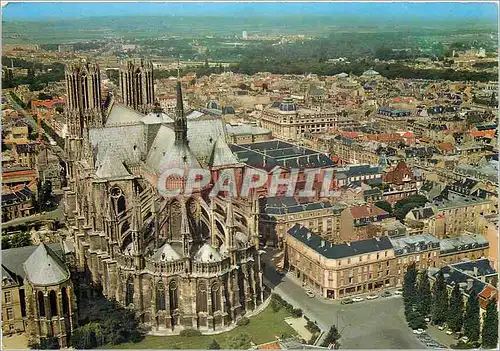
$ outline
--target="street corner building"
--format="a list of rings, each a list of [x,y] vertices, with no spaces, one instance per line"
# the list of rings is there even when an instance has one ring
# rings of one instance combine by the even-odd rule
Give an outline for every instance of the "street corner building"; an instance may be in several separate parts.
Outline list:
[[[184,328],[194,328],[203,331],[221,330],[235,322],[238,317],[258,307],[263,302],[263,293],[258,234],[258,202],[255,196],[231,199],[208,196],[215,181],[228,172],[243,176],[245,165],[238,161],[227,145],[224,124],[220,117],[196,111],[184,111],[181,84],[177,82],[177,100],[175,117],[164,113],[155,102],[152,86],[127,80],[132,72],[147,75],[137,80],[152,81],[152,66],[143,62],[139,68],[131,64],[122,66],[121,101],[114,97],[101,98],[99,67],[94,63],[80,62],[68,67],[66,77],[68,98],[66,147],[68,187],[64,188],[65,196],[65,214],[74,248],[76,269],[89,275],[89,284],[101,286],[105,296],[137,311],[142,321],[158,332],[163,330],[178,331]],[[164,169],[186,169],[201,168],[210,171],[212,178],[210,185],[195,190],[192,194],[167,198],[161,197],[158,182]],[[166,189],[178,189],[187,183],[186,177],[171,177],[166,180]]]

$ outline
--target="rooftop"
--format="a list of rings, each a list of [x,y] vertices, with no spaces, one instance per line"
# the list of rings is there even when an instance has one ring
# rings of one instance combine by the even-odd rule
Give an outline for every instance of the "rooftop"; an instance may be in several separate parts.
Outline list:
[[[392,249],[393,247],[389,238],[387,237],[382,237],[342,244],[333,244],[324,240],[319,236],[313,233],[306,227],[302,226],[298,223],[288,231],[288,234],[315,251],[319,254],[328,259],[338,259],[360,255],[364,254]]]

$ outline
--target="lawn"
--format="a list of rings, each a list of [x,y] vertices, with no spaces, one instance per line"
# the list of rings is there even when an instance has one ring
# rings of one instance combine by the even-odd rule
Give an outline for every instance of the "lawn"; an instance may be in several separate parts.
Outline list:
[[[277,312],[273,312],[272,308],[268,307],[256,316],[250,318],[250,323],[245,326],[240,326],[228,332],[215,335],[207,335],[190,337],[172,336],[146,336],[141,342],[116,345],[109,345],[103,348],[122,349],[206,349],[213,339],[217,341],[222,349],[229,349],[228,342],[235,336],[241,333],[246,333],[251,336],[253,343],[260,344],[276,340],[274,336],[289,335],[297,334],[289,325],[284,322],[284,318],[291,316],[286,310],[282,308]]]

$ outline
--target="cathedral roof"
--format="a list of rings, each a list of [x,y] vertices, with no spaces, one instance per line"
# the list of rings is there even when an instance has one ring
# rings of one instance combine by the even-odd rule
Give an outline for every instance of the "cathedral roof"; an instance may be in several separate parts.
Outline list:
[[[187,169],[201,168],[200,164],[187,145],[174,143],[172,146],[165,154],[162,158],[158,166],[157,171],[161,172],[167,169],[178,168],[182,169],[189,168]]]
[[[213,148],[209,163],[212,167],[213,166],[234,165],[240,163],[236,157],[232,152],[226,142],[223,136],[220,136],[217,140]]]
[[[135,123],[139,122],[143,119],[144,115],[143,114],[132,109],[124,105],[118,103],[114,103],[109,112],[107,119],[105,123],[106,126],[124,124]]]
[[[95,165],[97,166],[96,173],[97,178],[106,178],[110,179],[119,178],[130,176],[130,174],[127,170],[123,164],[123,162],[112,155],[112,153],[106,153],[102,160]]]
[[[174,250],[174,249],[169,243],[165,243],[163,246],[158,249],[153,256],[153,260],[158,261],[172,261],[181,259],[181,257],[178,252]]]
[[[70,274],[68,269],[60,258],[54,251],[44,244],[42,242],[35,250],[24,263],[24,269],[28,280],[35,285],[41,285],[45,286],[50,285],[57,285],[69,279]]]
[[[168,123],[174,123],[174,119],[162,112],[152,112],[148,114],[141,120],[141,121],[146,124]]]
[[[222,258],[219,252],[209,244],[205,243],[198,251],[195,255],[194,257],[195,261],[201,262],[202,263],[217,262],[222,260]]]

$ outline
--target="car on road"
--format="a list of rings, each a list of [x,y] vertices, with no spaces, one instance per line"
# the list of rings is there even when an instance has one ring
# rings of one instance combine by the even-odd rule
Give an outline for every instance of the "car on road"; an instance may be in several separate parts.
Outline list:
[[[366,299],[369,300],[377,299],[378,297],[379,296],[375,294],[371,294],[367,296]]]
[[[425,330],[421,328],[419,328],[416,330],[420,332],[418,333],[421,334],[425,333]]]
[[[444,325],[440,325],[439,327],[438,325],[438,329],[442,331],[446,328],[445,327]]]
[[[452,335],[453,333],[453,331],[449,330],[447,330],[446,333],[448,335]]]
[[[362,297],[355,297],[351,300],[353,300],[353,302],[360,302],[364,300]]]
[[[313,298],[315,297],[314,291],[313,293],[311,290],[306,290],[306,293],[308,297]]]
[[[392,293],[388,291],[385,291],[379,296],[384,297],[388,297],[392,296]]]
[[[402,293],[402,290],[398,289],[400,290],[396,290],[394,293],[394,295],[402,295],[403,291]]]
[[[341,302],[341,304],[346,305],[346,304],[350,304],[354,303],[353,299],[347,298],[345,300],[344,298]]]
[[[419,335],[423,333],[424,332],[420,330],[422,329],[414,329],[413,332],[413,334],[415,334]]]

